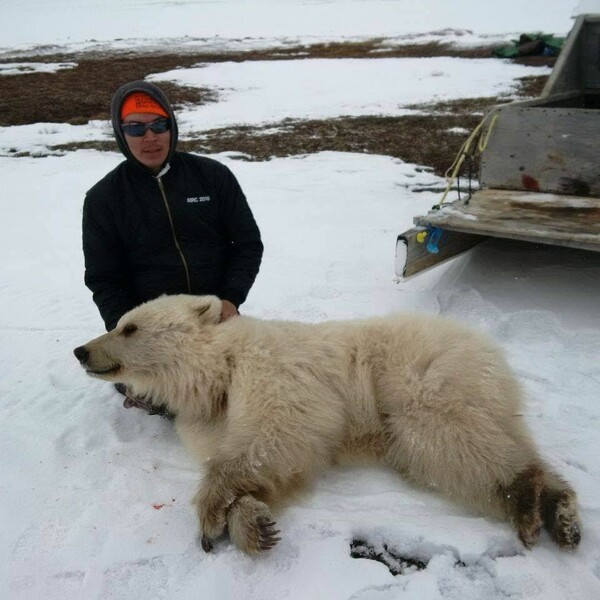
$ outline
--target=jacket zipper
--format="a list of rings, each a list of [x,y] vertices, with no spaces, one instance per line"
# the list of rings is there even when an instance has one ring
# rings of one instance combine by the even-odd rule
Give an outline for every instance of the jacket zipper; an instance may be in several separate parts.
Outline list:
[[[184,267],[186,278],[188,293],[192,294],[188,265],[177,238],[170,208],[161,178],[157,176],[156,180],[157,179],[170,224],[173,237],[176,248],[179,254]]]

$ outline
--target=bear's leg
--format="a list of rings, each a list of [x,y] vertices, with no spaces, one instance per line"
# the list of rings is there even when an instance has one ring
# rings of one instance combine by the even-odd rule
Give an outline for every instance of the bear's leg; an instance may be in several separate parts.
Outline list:
[[[443,493],[454,500],[478,509],[487,515],[506,518],[513,523],[520,538],[526,547],[532,547],[538,539],[542,523],[542,496],[546,475],[531,441],[516,425],[511,424],[512,432],[499,421],[482,418],[475,410],[464,419],[443,417],[432,413],[423,418],[411,418],[404,415],[402,420],[389,420],[388,431],[392,432],[386,458],[399,471],[413,481]]]
[[[258,468],[243,456],[236,459],[226,460],[213,459],[193,501],[197,510],[203,549],[208,552],[212,547],[212,541],[224,534],[228,521],[228,514],[232,511],[232,522],[238,534],[243,529],[252,530],[251,520],[255,518],[259,538],[264,538],[267,545],[274,524],[266,505],[256,500],[250,502],[248,494],[257,495],[262,498],[270,498],[274,493],[276,482],[268,476],[268,472]],[[237,509],[235,504],[244,499]]]
[[[573,549],[579,544],[581,537],[580,527],[578,518],[575,492],[569,485],[556,475],[548,473],[541,496],[541,509],[545,527],[559,546],[565,549]]]
[[[212,541],[220,536],[224,533],[226,525],[226,515],[229,507],[235,499],[235,496],[228,496],[224,494],[218,489],[207,485],[203,481],[192,501],[196,508],[200,529],[202,548],[208,553],[212,548]]]
[[[544,473],[540,466],[533,465],[520,472],[508,486],[499,486],[499,495],[505,504],[508,515],[516,528],[520,539],[526,548],[530,548],[537,543],[542,525],[541,500],[544,483]]]
[[[521,539],[526,547],[530,547],[537,541],[541,524],[546,528],[556,543],[563,549],[573,549],[580,543],[581,535],[576,503],[576,495],[573,489],[559,477],[548,471],[544,467],[535,465],[528,468],[518,474],[510,485],[500,487],[500,496],[504,501],[508,515],[514,523]]]
[[[237,499],[230,508],[227,517],[228,530],[232,542],[241,550],[248,553],[255,553],[273,548],[281,538],[276,536],[281,532],[273,528],[275,524],[268,505],[250,495],[246,495]]]

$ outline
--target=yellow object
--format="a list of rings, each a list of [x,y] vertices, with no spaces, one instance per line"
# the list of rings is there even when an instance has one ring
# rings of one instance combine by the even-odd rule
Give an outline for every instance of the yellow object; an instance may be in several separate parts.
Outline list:
[[[426,239],[427,235],[427,231],[422,231],[417,234],[416,239],[418,243],[424,243],[424,242]]]

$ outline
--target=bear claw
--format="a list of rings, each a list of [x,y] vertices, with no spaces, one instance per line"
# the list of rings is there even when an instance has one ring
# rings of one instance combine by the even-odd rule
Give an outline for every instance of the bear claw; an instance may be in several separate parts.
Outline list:
[[[273,529],[276,523],[275,521],[268,522],[258,518],[257,522],[259,531],[259,538],[258,549],[263,551],[272,549],[281,539],[281,537],[277,537],[282,531]]]

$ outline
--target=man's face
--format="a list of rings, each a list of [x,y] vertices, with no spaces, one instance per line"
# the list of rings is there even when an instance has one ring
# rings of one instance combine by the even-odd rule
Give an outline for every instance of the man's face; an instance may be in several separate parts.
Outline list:
[[[171,133],[170,129],[163,133],[157,134],[148,129],[142,137],[135,137],[125,134],[124,136],[131,152],[136,159],[145,166],[157,173],[160,169],[165,161],[169,152]],[[149,123],[158,119],[163,118],[159,115],[150,113],[131,113],[123,119],[123,124],[134,123]]]

